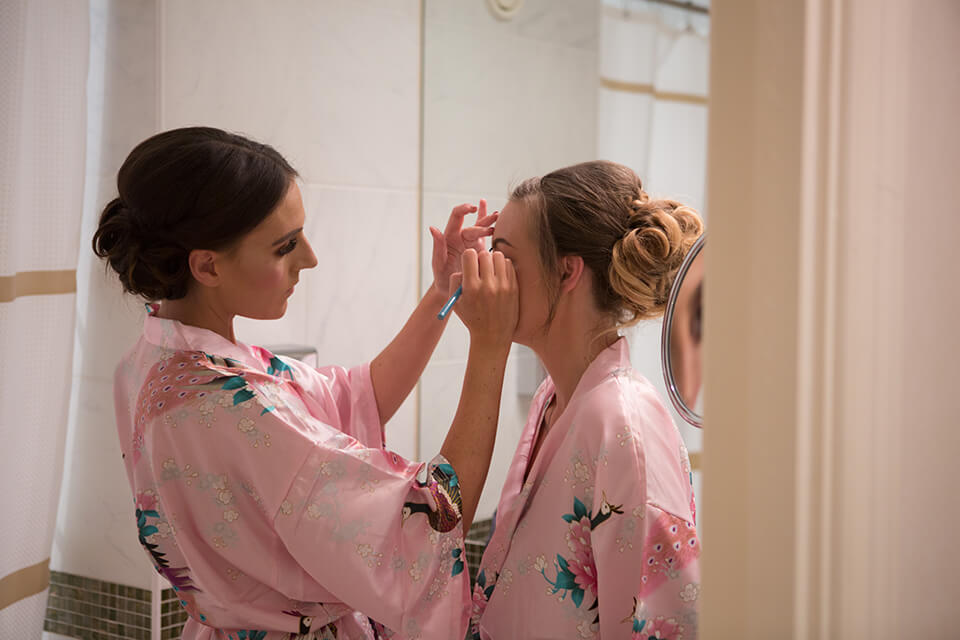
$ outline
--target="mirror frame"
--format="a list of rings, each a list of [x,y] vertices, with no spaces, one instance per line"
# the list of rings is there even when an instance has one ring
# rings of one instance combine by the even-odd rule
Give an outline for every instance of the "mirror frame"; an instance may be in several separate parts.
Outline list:
[[[706,232],[704,232],[691,247],[679,269],[672,285],[665,312],[661,335],[661,361],[664,380],[671,401],[676,410],[685,421],[699,428],[703,428],[703,416],[698,414],[686,405],[681,397],[674,378],[669,348],[672,331],[673,317],[680,288],[693,261],[701,252],[705,244]]]

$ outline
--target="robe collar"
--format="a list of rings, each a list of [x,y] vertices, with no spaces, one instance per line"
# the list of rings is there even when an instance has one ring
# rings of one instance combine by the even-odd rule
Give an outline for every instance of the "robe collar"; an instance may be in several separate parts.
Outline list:
[[[196,351],[226,359],[237,361],[245,367],[260,370],[264,370],[264,356],[258,352],[270,353],[258,347],[251,347],[239,342],[235,344],[214,331],[182,323],[176,320],[156,316],[159,307],[156,303],[147,305],[148,313],[144,319],[143,336],[148,342],[161,348],[173,351]]]

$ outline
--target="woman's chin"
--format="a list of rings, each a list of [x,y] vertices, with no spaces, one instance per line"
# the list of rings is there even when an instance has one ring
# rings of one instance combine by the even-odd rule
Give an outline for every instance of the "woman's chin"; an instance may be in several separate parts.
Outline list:
[[[251,319],[258,320],[276,320],[281,318],[284,316],[287,309],[287,300],[285,299],[277,305],[271,308],[264,308],[258,309],[250,313],[238,314]]]

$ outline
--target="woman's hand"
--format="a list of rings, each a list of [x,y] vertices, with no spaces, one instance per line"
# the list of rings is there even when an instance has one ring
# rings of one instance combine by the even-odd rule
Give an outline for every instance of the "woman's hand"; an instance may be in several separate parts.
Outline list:
[[[461,256],[462,272],[453,274],[450,279],[449,290],[451,294],[460,286],[464,289],[457,305],[457,313],[470,332],[471,343],[483,346],[509,348],[518,320],[519,303],[516,273],[511,260],[498,251],[489,252],[484,249],[480,251],[471,248],[465,250]]]
[[[493,234],[492,224],[498,219],[498,212],[487,215],[487,202],[481,198],[479,208],[470,204],[462,204],[453,208],[443,233],[434,227],[429,227],[433,242],[432,267],[434,278],[434,288],[447,295],[451,274],[461,271],[461,257],[465,249],[484,250],[483,238]],[[465,215],[479,211],[475,226],[463,228]]]

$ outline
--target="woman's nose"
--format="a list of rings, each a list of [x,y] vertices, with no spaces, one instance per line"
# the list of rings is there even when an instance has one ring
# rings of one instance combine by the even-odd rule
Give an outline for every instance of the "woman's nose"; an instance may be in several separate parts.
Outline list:
[[[317,266],[318,260],[309,242],[305,238],[303,244],[306,251],[303,268],[313,268]]]

